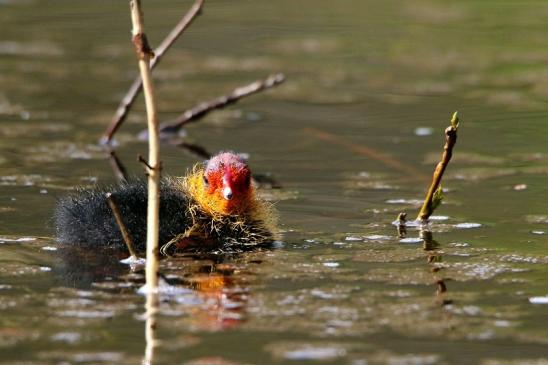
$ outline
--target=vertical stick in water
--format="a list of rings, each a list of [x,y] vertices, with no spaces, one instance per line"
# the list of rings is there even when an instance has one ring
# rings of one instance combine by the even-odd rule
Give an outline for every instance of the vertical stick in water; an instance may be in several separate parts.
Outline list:
[[[146,106],[149,134],[148,185],[147,235],[146,283],[147,291],[146,314],[146,327],[145,331],[147,343],[144,362],[148,364],[152,362],[154,350],[154,330],[156,326],[155,314],[158,309],[158,297],[157,293],[158,281],[158,247],[159,225],[159,188],[160,176],[159,143],[158,124],[152,79],[150,69],[150,60],[153,55],[148,43],[143,27],[143,18],[139,0],[130,0],[133,42],[136,48],[140,72],[142,80]]]
[[[148,193],[147,228],[147,260],[146,273],[147,285],[149,289],[157,287],[158,281],[158,277],[157,273],[158,267],[157,257],[158,249],[159,221],[159,183],[160,173],[159,150],[158,122],[157,118],[156,107],[150,69],[150,59],[152,55],[146,36],[143,30],[143,25],[142,14],[139,0],[130,0],[131,14],[133,28],[132,32],[133,36],[133,42],[136,48],[139,61],[139,67],[142,79],[146,106],[149,134],[149,153],[148,164],[151,168],[148,169]]]
[[[425,222],[426,222],[432,214],[437,205],[441,203],[442,194],[441,193],[441,181],[444,173],[451,159],[454,147],[457,140],[457,131],[459,123],[460,122],[456,111],[452,117],[450,126],[445,129],[445,141],[444,150],[440,161],[437,165],[433,174],[432,181],[420,211],[416,219]],[[436,203],[436,193],[439,196]]]

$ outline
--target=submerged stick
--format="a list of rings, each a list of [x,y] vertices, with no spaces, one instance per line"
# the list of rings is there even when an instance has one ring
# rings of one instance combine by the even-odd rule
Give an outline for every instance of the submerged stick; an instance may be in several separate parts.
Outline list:
[[[440,184],[445,170],[449,163],[452,156],[453,148],[457,140],[457,131],[459,119],[456,111],[452,117],[450,126],[445,129],[445,144],[443,153],[440,161],[437,165],[433,174],[432,181],[421,209],[417,217],[417,220],[426,221],[430,217],[434,210],[441,201],[442,197],[441,192],[441,186]]]
[[[149,291],[154,291],[158,286],[158,248],[159,226],[159,195],[160,173],[159,150],[158,122],[157,117],[153,85],[149,64],[153,54],[149,46],[143,27],[142,12],[140,6],[140,0],[130,0],[132,26],[133,42],[136,48],[140,72],[143,84],[149,132],[149,137],[148,180],[147,234],[146,279],[147,286]]]
[[[181,19],[161,43],[154,51],[155,57],[150,64],[150,68],[153,69],[159,64],[163,56],[170,48],[183,32],[190,26],[193,21],[201,12],[205,0],[196,0],[192,7],[188,11]],[[138,75],[121,101],[107,129],[104,133],[100,140],[100,144],[106,144],[110,142],[113,136],[126,118],[137,96],[142,89],[142,78]]]
[[[200,103],[192,108],[185,111],[178,117],[170,121],[161,124],[160,129],[160,137],[164,138],[177,133],[185,125],[189,123],[200,119],[212,110],[223,108],[236,102],[245,97],[276,86],[285,81],[285,75],[280,73],[269,75],[266,79],[256,81],[252,83],[235,89],[230,93],[205,102]],[[146,131],[142,131],[139,135],[141,139],[146,138]]]
[[[417,180],[425,181],[429,178],[420,171],[394,158],[382,151],[369,146],[359,145],[352,142],[342,137],[314,127],[307,127],[302,129],[303,132],[316,138],[337,145],[344,147],[354,152],[378,161],[387,166],[409,175]]]
[[[137,259],[137,255],[136,251],[134,247],[133,241],[122,219],[120,211],[110,191],[106,196],[108,204],[112,211],[116,221],[122,234],[123,238],[132,259]]]

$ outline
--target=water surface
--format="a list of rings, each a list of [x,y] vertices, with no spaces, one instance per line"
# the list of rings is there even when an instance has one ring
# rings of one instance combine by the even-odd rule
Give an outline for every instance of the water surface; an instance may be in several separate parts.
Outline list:
[[[156,363],[215,364],[321,363],[346,364],[429,364],[460,363],[507,364],[548,362],[547,298],[548,190],[546,27],[548,4],[542,1],[325,1],[231,1],[208,1],[203,14],[154,70],[161,120],[172,118],[189,107],[277,71],[286,73],[287,81],[276,89],[247,98],[188,127],[185,142],[199,144],[211,152],[230,149],[249,154],[254,172],[273,177],[281,187],[263,190],[264,197],[277,203],[284,237],[277,249],[236,255],[184,256],[162,261],[162,274],[173,290],[165,294],[159,318]],[[0,361],[12,364],[104,363],[137,364],[144,354],[144,297],[137,292],[144,280],[142,269],[130,270],[113,252],[82,252],[59,249],[53,240],[51,213],[56,200],[75,187],[115,182],[105,151],[96,143],[137,70],[129,35],[129,16],[126,2],[0,0],[0,279]],[[423,241],[412,228],[403,241],[392,223],[401,210],[414,217],[443,144],[443,131],[455,109],[462,119],[455,155],[443,182],[447,197],[431,226],[432,240]],[[135,136],[144,126],[144,106],[140,98],[128,120],[116,136],[116,151],[133,175],[143,174],[134,158],[148,147]],[[163,0],[144,3],[147,32],[152,44],[157,44],[191,3]],[[161,151],[166,173],[179,176],[200,159],[181,148],[165,145]]]

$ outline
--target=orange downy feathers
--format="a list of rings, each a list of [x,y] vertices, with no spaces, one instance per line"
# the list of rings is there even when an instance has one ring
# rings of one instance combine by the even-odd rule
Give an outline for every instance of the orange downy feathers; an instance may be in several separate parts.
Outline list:
[[[189,197],[189,204],[187,208],[193,220],[193,225],[166,246],[194,237],[199,239],[200,243],[207,245],[212,239],[221,243],[222,247],[250,246],[270,242],[278,238],[276,225],[277,217],[272,205],[258,198],[254,187],[251,182],[251,174],[246,164],[235,155],[231,153],[224,153],[214,157],[205,167],[201,164],[196,165],[186,177],[176,182]]]
[[[210,183],[206,186],[204,182],[204,170],[195,168],[193,173],[186,178],[185,188],[201,207],[206,212],[212,215],[238,215],[243,213],[250,207],[251,201],[255,198],[254,189],[251,185],[246,189],[242,188],[234,192],[233,199],[227,200],[222,193],[223,187],[221,182],[222,180],[222,172],[218,171],[209,174],[208,179]]]

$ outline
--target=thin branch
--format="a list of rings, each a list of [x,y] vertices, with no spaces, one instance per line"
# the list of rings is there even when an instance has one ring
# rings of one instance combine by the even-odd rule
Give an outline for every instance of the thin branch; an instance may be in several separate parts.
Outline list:
[[[143,156],[139,154],[137,158],[138,162],[142,163],[146,168],[147,173],[149,173],[147,172],[153,169],[153,168]]]
[[[160,138],[165,139],[179,132],[182,127],[191,122],[199,120],[212,110],[220,109],[235,103],[242,98],[276,86],[285,81],[285,75],[281,73],[269,75],[266,79],[256,81],[252,83],[235,89],[230,93],[205,102],[203,102],[184,112],[178,117],[173,120],[160,124]],[[141,131],[138,136],[142,139],[146,138],[146,131]]]
[[[142,14],[139,0],[130,0],[133,40],[136,50],[141,77],[143,81],[143,86],[149,131],[149,153],[148,164],[151,168],[148,171],[148,196],[147,219],[147,245],[146,268],[146,284],[149,292],[153,292],[158,286],[158,249],[159,227],[159,192],[160,176],[158,124],[155,99],[150,67],[150,60],[152,53],[148,44],[146,36],[144,32]]]
[[[182,139],[169,139],[167,142],[171,145],[185,150],[194,156],[204,160],[210,159],[212,155],[208,150],[200,145],[186,142]],[[251,178],[254,185],[262,188],[263,189],[269,188],[272,189],[277,189],[282,188],[278,181],[268,175],[254,174]]]
[[[209,152],[203,147],[201,145],[189,143],[184,141],[179,141],[176,143],[174,143],[171,145],[184,149],[189,152],[193,155],[204,160],[207,160],[211,158],[212,154]]]
[[[115,151],[109,149],[108,152],[108,158],[112,169],[116,177],[119,182],[126,182],[128,177],[127,171],[121,160],[118,157]]]
[[[108,204],[112,211],[119,228],[122,234],[125,243],[132,259],[137,259],[137,253],[134,247],[133,241],[122,219],[120,211],[110,191],[106,196]]]
[[[457,130],[459,121],[457,112],[455,112],[451,120],[451,125],[445,129],[445,141],[444,150],[440,161],[437,165],[433,174],[432,181],[421,209],[417,217],[417,220],[424,221],[428,220],[435,208],[436,203],[435,195],[442,193],[440,184],[445,170],[449,163],[452,156],[453,148],[457,140]]]
[[[179,37],[191,24],[196,17],[200,15],[205,0],[196,0],[192,7],[188,11],[181,19],[161,43],[154,51],[155,57],[150,64],[150,68],[154,69],[156,65],[160,63],[162,57]],[[121,101],[113,117],[109,126],[100,139],[100,144],[108,144],[117,130],[126,118],[137,96],[142,89],[142,79],[138,75]]]
[[[130,0],[133,41],[136,48],[140,73],[143,82],[143,86],[149,131],[149,155],[148,162],[151,167],[148,172],[148,199],[147,214],[146,279],[147,296],[146,303],[146,319],[145,330],[146,344],[145,355],[143,363],[152,365],[154,356],[156,340],[154,335],[157,324],[157,314],[159,306],[159,299],[157,294],[159,281],[158,273],[159,261],[158,253],[159,225],[159,213],[160,199],[159,192],[160,176],[158,123],[156,109],[156,105],[150,67],[150,59],[152,55],[143,27],[143,16],[140,6],[140,0]]]

